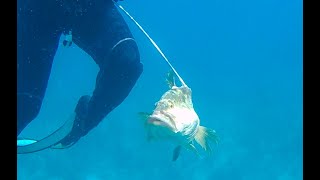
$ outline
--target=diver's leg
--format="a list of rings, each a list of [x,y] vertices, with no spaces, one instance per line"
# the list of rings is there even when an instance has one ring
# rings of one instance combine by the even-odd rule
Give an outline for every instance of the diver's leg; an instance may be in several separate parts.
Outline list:
[[[74,43],[89,54],[95,61],[99,65],[100,69],[98,76],[97,76],[95,89],[91,98],[88,96],[83,96],[80,103],[79,101],[77,109],[82,109],[82,113],[77,111],[77,114],[85,115],[81,118],[85,118],[84,122],[79,123],[74,127],[81,127],[74,129],[69,138],[75,140],[88,133],[91,129],[99,124],[104,117],[120,104],[122,103],[129,94],[142,72],[143,66],[140,61],[140,57],[137,44],[134,40],[126,23],[113,4],[107,2],[103,9],[97,7],[93,12],[88,9],[88,14],[79,21],[73,28],[73,37]]]
[[[129,94],[142,72],[143,68],[142,64],[140,62],[140,58],[137,45],[134,40],[128,40],[123,42],[122,42],[115,47],[106,61],[106,62],[101,68],[97,78],[96,85],[95,89],[88,105],[87,118],[89,118],[92,125],[88,125],[88,127],[95,126],[110,112],[115,108],[122,103]]]
[[[38,2],[30,1],[28,4],[27,1],[19,1],[17,6],[18,10],[17,27],[17,135],[19,135],[24,128],[38,115],[42,103],[51,69],[52,62],[59,42],[59,37],[56,30],[56,25],[41,21],[44,17],[37,16],[41,11],[41,7],[34,5]]]

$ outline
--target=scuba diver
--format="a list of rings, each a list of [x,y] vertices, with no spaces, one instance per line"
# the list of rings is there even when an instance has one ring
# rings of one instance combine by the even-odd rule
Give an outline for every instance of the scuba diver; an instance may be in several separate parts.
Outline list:
[[[69,46],[74,43],[92,57],[95,62],[99,67],[99,72],[96,78],[95,88],[92,95],[83,95],[79,100],[75,110],[75,114],[72,128],[68,134],[52,145],[60,144],[60,147],[68,147],[72,145],[98,125],[111,111],[122,103],[129,94],[139,78],[143,70],[143,66],[141,62],[138,47],[125,21],[112,0],[52,0],[48,1],[28,0],[17,0],[17,7],[17,98],[17,137],[21,133],[24,128],[34,119],[36,118],[40,110],[47,86],[54,57],[58,47],[61,34],[65,34],[66,38],[63,42],[63,46]]]

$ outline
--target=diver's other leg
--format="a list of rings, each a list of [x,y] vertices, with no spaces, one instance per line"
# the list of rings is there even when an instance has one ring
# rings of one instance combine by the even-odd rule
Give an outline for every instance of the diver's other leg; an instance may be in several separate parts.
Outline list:
[[[21,132],[39,113],[46,88],[51,69],[53,59],[58,45],[59,37],[56,30],[56,26],[48,22],[44,24],[40,22],[43,17],[36,17],[41,8],[24,3],[25,1],[19,1],[18,6],[17,33],[17,134],[18,136]],[[32,7],[34,8],[27,8]]]
[[[77,133],[81,133],[80,136],[87,134],[91,129],[99,124],[103,118],[115,108],[122,103],[129,94],[141,74],[143,70],[143,66],[141,62],[138,48],[127,25],[115,6],[111,3],[105,2],[108,4],[101,6],[105,8],[93,8],[94,12],[88,9],[88,14],[77,23],[73,30],[73,37],[74,43],[89,54],[99,66],[100,70],[96,80],[96,85],[92,97],[85,97],[87,104],[82,107],[87,107],[85,121],[78,124],[81,128],[74,131],[77,140]]]

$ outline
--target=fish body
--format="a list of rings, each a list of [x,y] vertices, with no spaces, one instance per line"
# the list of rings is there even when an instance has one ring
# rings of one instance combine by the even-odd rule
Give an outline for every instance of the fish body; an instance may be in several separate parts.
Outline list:
[[[168,74],[167,81],[170,89],[163,94],[160,99],[155,105],[155,108],[152,113],[142,113],[145,120],[145,128],[146,126],[148,140],[156,140],[160,139],[165,140],[169,140],[176,144],[176,147],[173,154],[173,160],[175,161],[179,156],[182,147],[189,149],[199,155],[199,154],[194,145],[194,142],[197,142],[205,151],[212,152],[208,141],[212,141],[216,143],[218,139],[215,131],[200,125],[200,121],[199,117],[194,109],[192,101],[192,91],[189,87],[185,86],[176,86],[174,79],[172,74]]]
[[[184,86],[180,87],[174,86],[165,93],[164,93],[160,100],[156,103],[156,107],[153,112],[149,117],[146,123],[151,129],[148,133],[155,138],[160,138],[170,136],[172,136],[172,139],[177,141],[180,143],[189,143],[194,137],[199,126],[200,122],[199,118],[197,114],[194,110],[190,97],[191,93],[191,89]]]

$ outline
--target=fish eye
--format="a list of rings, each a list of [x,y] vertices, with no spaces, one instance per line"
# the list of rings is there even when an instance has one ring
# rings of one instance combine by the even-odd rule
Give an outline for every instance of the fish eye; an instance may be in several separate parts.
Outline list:
[[[174,107],[174,103],[170,100],[168,100],[168,105],[171,109],[172,108]]]

